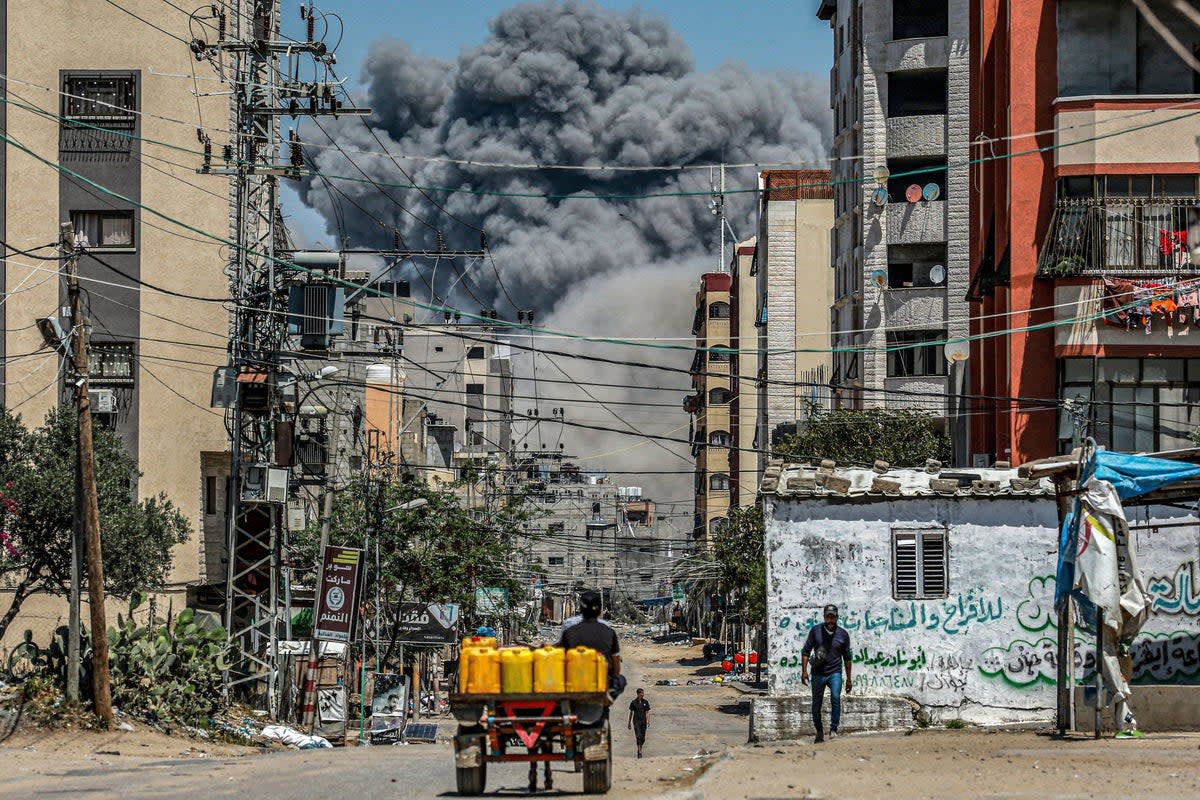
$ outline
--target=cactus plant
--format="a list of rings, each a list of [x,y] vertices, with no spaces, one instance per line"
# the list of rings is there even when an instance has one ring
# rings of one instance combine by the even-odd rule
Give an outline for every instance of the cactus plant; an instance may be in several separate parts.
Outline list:
[[[136,592],[131,598],[128,616],[118,615],[117,626],[108,630],[114,704],[125,711],[151,720],[193,723],[205,721],[220,705],[222,688],[221,673],[229,668],[227,636],[223,628],[207,630],[197,623],[192,609],[186,609],[175,615],[169,611],[166,620],[152,616],[141,626],[134,620],[134,613],[144,600],[144,596]]]

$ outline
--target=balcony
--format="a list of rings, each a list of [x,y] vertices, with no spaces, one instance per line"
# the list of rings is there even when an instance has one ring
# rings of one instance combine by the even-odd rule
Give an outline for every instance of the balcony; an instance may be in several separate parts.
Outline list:
[[[920,158],[946,156],[946,117],[944,113],[926,115],[890,117],[887,121],[887,158]]]
[[[1063,198],[1058,201],[1038,261],[1038,276],[1047,278],[1085,276],[1161,276],[1165,274],[1194,274],[1199,270],[1191,264],[1186,245],[1186,233],[1189,215],[1200,203],[1200,197],[1101,197],[1097,198]]]
[[[938,200],[930,202],[922,201],[916,203],[898,202],[889,203],[886,208],[887,232],[886,241],[890,244],[912,244],[946,242],[945,201]]]

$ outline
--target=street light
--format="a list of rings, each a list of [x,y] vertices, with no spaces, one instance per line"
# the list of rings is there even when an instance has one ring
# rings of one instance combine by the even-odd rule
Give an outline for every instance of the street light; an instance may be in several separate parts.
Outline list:
[[[399,510],[413,510],[428,505],[429,501],[425,498],[416,498],[414,499],[390,508],[384,510],[382,513],[388,513]]]

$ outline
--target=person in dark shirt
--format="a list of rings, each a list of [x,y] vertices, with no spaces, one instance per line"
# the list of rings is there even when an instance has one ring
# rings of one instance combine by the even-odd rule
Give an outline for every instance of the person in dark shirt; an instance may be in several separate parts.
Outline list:
[[[601,611],[601,598],[599,594],[589,590],[580,594],[580,608],[582,619],[569,627],[563,629],[558,646],[568,649],[580,646],[590,647],[604,654],[608,660],[610,685],[620,674],[621,660],[618,640],[615,631],[599,619]]]
[[[647,730],[649,723],[649,714],[651,707],[645,696],[644,689],[638,688],[636,692],[636,698],[630,702],[628,728],[634,731],[637,748],[637,757],[641,758]]]
[[[809,630],[807,638],[802,650],[802,683],[808,686],[810,658],[813,658],[812,691],[812,717],[815,730],[815,743],[823,742],[822,708],[825,689],[829,688],[831,697],[830,738],[837,736],[841,711],[842,670],[845,670],[845,691],[850,694],[852,688],[851,667],[851,646],[848,632],[837,625],[838,607],[831,604],[824,607],[824,624],[815,626]]]

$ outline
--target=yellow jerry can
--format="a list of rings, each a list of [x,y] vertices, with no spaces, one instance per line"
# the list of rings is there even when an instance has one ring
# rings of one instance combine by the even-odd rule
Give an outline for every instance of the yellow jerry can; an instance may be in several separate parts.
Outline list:
[[[508,694],[527,694],[533,692],[533,654],[528,648],[522,647],[500,649],[500,670],[501,692]]]
[[[600,692],[607,690],[607,660],[603,654],[592,648],[580,646],[570,649],[566,654],[566,691],[571,692]]]
[[[561,693],[565,691],[565,652],[562,648],[547,645],[532,651],[533,663],[534,691],[538,693]]]

